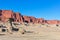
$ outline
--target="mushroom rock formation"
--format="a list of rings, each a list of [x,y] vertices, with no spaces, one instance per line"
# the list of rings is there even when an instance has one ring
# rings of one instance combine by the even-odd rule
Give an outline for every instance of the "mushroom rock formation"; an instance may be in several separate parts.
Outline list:
[[[24,16],[17,12],[16,13],[10,10],[0,10],[0,21],[6,22],[8,20],[6,19],[13,18],[15,22],[25,23],[23,22],[32,23],[41,23],[44,24],[42,23],[46,24],[44,23],[51,24],[60,24],[60,21],[58,20],[44,20],[44,18],[37,18],[30,16]]]

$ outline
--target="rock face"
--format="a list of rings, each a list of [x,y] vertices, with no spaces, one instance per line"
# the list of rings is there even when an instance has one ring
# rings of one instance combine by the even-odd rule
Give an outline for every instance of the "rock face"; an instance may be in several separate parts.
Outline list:
[[[20,22],[21,23],[25,22],[30,23],[39,23],[46,24],[44,23],[49,24],[60,24],[60,21],[58,20],[45,20],[42,18],[37,18],[30,16],[24,16],[17,12],[17,13],[14,12],[10,10],[0,10],[0,21],[2,21],[4,22],[8,21],[9,18],[13,18],[15,22]]]

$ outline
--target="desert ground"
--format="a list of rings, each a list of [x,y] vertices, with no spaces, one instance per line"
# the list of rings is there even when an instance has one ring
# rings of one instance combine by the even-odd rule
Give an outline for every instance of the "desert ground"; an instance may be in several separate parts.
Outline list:
[[[24,28],[27,32],[23,34],[17,33],[18,32],[13,32],[13,34],[10,34],[6,33],[5,35],[1,35],[0,33],[0,40],[60,40],[60,25],[56,26],[56,25],[42,24],[29,24],[27,25],[19,25],[17,26],[22,26],[22,28]]]
[[[0,36],[0,40],[60,40],[60,32],[42,32],[39,34],[30,34],[18,35],[2,35]]]

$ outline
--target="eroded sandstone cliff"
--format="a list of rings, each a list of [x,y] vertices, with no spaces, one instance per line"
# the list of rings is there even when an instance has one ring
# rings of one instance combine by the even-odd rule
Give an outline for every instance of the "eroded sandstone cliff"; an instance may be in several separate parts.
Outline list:
[[[15,22],[20,22],[21,23],[25,22],[30,23],[39,23],[46,24],[44,23],[51,24],[60,24],[60,21],[58,20],[45,20],[42,18],[37,18],[30,16],[24,16],[17,12],[17,13],[14,12],[10,10],[0,10],[0,21],[7,22],[5,21],[9,21],[6,19],[13,18]]]

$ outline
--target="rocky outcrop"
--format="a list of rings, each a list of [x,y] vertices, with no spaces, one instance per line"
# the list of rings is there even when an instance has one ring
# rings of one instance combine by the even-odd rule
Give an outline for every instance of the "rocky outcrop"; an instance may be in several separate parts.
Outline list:
[[[6,22],[8,18],[12,18],[13,14],[13,12],[9,10],[0,10],[0,20],[5,22],[5,20]]]
[[[17,12],[16,13],[10,10],[0,10],[0,21],[6,22],[6,20],[7,22],[9,18],[13,18],[15,22],[20,22],[21,23],[25,22],[30,23],[39,23],[46,24],[44,23],[51,24],[60,24],[60,21],[58,20],[44,20],[44,18],[37,18],[30,16],[24,16]]]
[[[56,20],[48,20],[47,23],[50,24],[60,24],[60,21]]]

